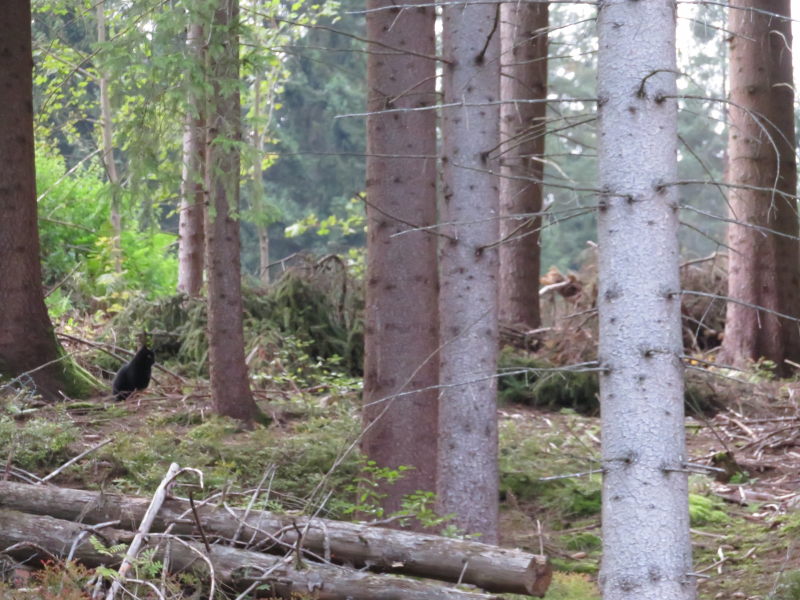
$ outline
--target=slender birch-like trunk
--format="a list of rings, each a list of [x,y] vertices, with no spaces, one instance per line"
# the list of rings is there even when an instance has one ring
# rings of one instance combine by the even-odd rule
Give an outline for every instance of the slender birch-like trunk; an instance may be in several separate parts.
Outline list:
[[[119,192],[119,177],[114,156],[113,137],[113,120],[108,85],[108,78],[101,70],[98,80],[100,99],[102,150],[102,158],[112,190],[111,197],[110,220],[112,227],[112,250],[115,268],[118,273],[122,270],[121,241],[121,212]],[[96,5],[97,40],[100,45],[106,41],[105,0],[99,0]]]
[[[179,247],[178,290],[194,297],[200,293],[203,282],[205,246],[204,217],[205,192],[204,188],[205,168],[205,134],[204,99],[198,96],[198,86],[192,84],[192,75],[197,69],[189,69],[187,75],[188,110],[185,118],[183,142],[183,162],[181,188],[181,199],[179,217]],[[188,27],[187,42],[189,56],[199,65],[204,63],[203,38],[203,25],[192,22]]]

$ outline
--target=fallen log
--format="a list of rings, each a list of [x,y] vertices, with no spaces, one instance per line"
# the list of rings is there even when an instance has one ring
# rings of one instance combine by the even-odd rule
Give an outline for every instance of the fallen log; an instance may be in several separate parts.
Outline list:
[[[169,572],[193,572],[197,577],[208,578],[210,563],[216,581],[221,583],[229,590],[241,592],[259,584],[268,585],[270,595],[289,599],[302,594],[323,600],[498,600],[487,594],[459,590],[439,583],[390,575],[377,575],[331,565],[306,563],[306,569],[300,570],[293,567],[294,561],[271,555],[219,545],[212,546],[210,552],[206,552],[201,544],[190,542],[170,543],[168,551],[162,543],[153,558],[161,561],[168,560]],[[63,558],[71,551],[74,559],[89,566],[116,564],[122,559],[97,551],[85,533],[86,527],[74,522],[42,515],[34,515],[0,508],[0,552],[11,546],[16,546],[7,553],[19,560],[27,560],[39,554],[43,560],[51,556],[41,556],[42,550]],[[102,536],[111,545],[129,543],[134,536],[133,532],[103,527]],[[150,538],[150,546],[162,539],[163,535]],[[208,560],[198,560],[203,555]]]
[[[363,524],[277,514],[264,511],[247,511],[205,504],[197,507],[205,534],[231,540],[242,529],[239,539],[260,550],[284,553],[297,545],[300,536],[303,550],[321,556],[330,555],[333,561],[380,571],[472,584],[491,592],[544,596],[552,576],[552,568],[545,557],[466,540],[458,540],[432,535],[386,529]],[[120,528],[133,529],[137,527],[149,503],[149,499],[62,488],[38,486],[0,481],[0,507],[91,524],[120,520]],[[190,513],[189,502],[171,497],[165,501],[153,525],[153,531],[163,531],[172,523],[172,533],[191,536],[198,533],[193,521],[187,518]]]

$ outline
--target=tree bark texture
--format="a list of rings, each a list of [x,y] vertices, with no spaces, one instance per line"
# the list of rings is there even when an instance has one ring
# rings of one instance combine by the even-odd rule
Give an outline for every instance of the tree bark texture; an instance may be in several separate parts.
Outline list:
[[[796,198],[797,170],[795,143],[790,0],[738,0],[729,9],[731,103],[729,107],[728,167],[727,180],[732,186],[728,194],[731,218],[742,224],[730,224],[728,230],[729,258],[728,305],[720,362],[740,366],[762,357],[775,362],[780,373],[787,373],[786,359],[800,362],[800,330],[797,322],[754,308],[760,307],[795,318],[800,317],[800,247],[796,238],[799,234]]]
[[[547,77],[547,34],[549,11],[547,3],[509,2],[501,4],[501,43],[503,68],[501,74],[501,125],[500,234],[502,243],[499,249],[500,270],[499,317],[501,323],[524,329],[536,329],[540,324],[539,287],[540,263],[540,238],[543,185],[543,157],[545,148]],[[541,102],[524,102],[537,99]]]
[[[440,214],[442,239],[439,247],[440,269],[440,373],[438,471],[437,489],[440,514],[455,514],[454,524],[467,533],[479,533],[483,542],[496,543],[498,519],[497,423],[496,410],[496,372],[498,337],[497,310],[498,282],[498,180],[496,174],[499,137],[499,4],[468,3],[443,5],[444,105],[442,112],[442,152],[444,188]]]
[[[361,568],[368,564],[372,570],[476,585],[490,592],[543,595],[550,583],[552,568],[545,557],[516,550],[499,548],[476,542],[374,527],[364,524],[243,510],[196,503],[201,522],[207,536],[233,540],[238,533],[239,542],[246,540],[252,548],[281,555],[297,546],[298,532],[303,532],[302,548],[319,556],[329,553],[338,561]],[[119,521],[118,528],[133,529],[137,528],[149,504],[150,499],[63,488],[30,485],[0,481],[0,508],[90,524]],[[197,534],[188,501],[167,497],[153,525],[153,531],[163,532],[170,524],[172,533],[184,536]]]
[[[602,456],[604,470],[602,511],[603,557],[599,580],[604,600],[690,600],[696,594],[691,565],[684,423],[678,232],[678,198],[673,182],[677,181],[677,119],[675,42],[676,0],[607,0],[600,3],[597,23],[599,38],[598,73],[598,126],[600,189],[598,220],[599,316],[600,336]]]
[[[404,108],[432,107],[436,104],[434,7],[394,9],[388,0],[367,0],[367,37],[384,45],[373,45],[368,56],[368,109],[371,114],[367,120],[367,259],[365,326],[365,367],[362,451],[380,467],[396,468],[402,465],[411,467],[397,483],[382,486],[382,505],[387,514],[400,509],[403,496],[419,490],[435,491],[436,481],[437,393],[438,373],[438,320],[437,316],[438,286],[436,235],[429,230],[407,231],[436,224],[436,116],[434,110],[402,112]],[[404,54],[403,49],[417,54]]]
[[[69,394],[72,386],[67,384],[66,365],[58,360],[61,354],[44,301],[37,216],[34,157],[32,86],[31,15],[29,0],[9,0],[0,12],[0,87],[3,91],[3,100],[0,104],[0,122],[4,124],[0,140],[0,232],[0,374],[10,379],[27,373],[20,381],[24,384],[32,381],[46,400],[60,400],[59,390]]]
[[[112,249],[116,272],[120,272],[122,268],[121,235],[122,228],[121,221],[121,210],[119,196],[119,178],[114,157],[113,136],[113,122],[109,92],[108,79],[103,72],[99,72],[98,82],[100,101],[102,151],[103,149],[102,159],[112,190],[111,196],[110,219],[113,237],[112,241],[113,247]],[[98,43],[102,45],[106,42],[105,0],[101,0],[95,5],[96,13],[97,37]]]
[[[259,580],[270,587],[270,597],[291,598],[310,594],[321,600],[488,600],[495,598],[486,594],[463,591],[437,583],[383,575],[376,575],[326,564],[304,561],[301,565],[278,556],[264,554],[215,544],[209,552],[198,542],[173,542],[167,546],[166,541],[158,536],[150,536],[149,547],[158,547],[153,560],[168,561],[170,573],[191,572],[203,582],[209,578],[207,562],[199,557],[205,556],[213,566],[215,578],[227,588],[241,593]],[[32,543],[58,557],[66,557],[72,550],[74,559],[89,566],[112,565],[119,562],[120,557],[98,552],[91,543],[84,526],[70,521],[0,509],[0,546],[4,548],[17,544],[17,548],[8,553],[19,559],[27,559],[38,555],[42,561],[50,558],[35,547],[30,547]],[[98,535],[106,540],[107,545],[130,543],[134,533],[119,529],[103,528]]]
[[[252,134],[253,144],[257,150],[256,157],[253,164],[253,199],[251,203],[256,210],[256,214],[262,217],[256,224],[256,228],[259,242],[259,278],[262,284],[266,286],[270,283],[269,264],[270,266],[269,250],[270,242],[267,223],[263,219],[266,202],[263,178],[262,160],[264,153],[266,132],[262,132],[260,125],[262,107],[261,100],[262,72],[258,69],[254,76],[253,88],[254,92],[252,111],[254,124]],[[256,10],[261,10],[257,3]]]
[[[204,268],[205,240],[204,226],[205,200],[204,180],[205,176],[205,123],[202,98],[198,97],[197,91],[202,83],[191,81],[198,68],[189,68],[187,72],[187,113],[185,117],[183,140],[183,160],[181,186],[181,199],[179,215],[179,245],[178,290],[190,296],[198,296],[202,288]],[[203,25],[195,23],[188,25],[187,40],[188,54],[198,67],[204,63],[203,36]]]
[[[238,0],[220,0],[219,7],[215,10],[209,47],[209,76],[213,84],[213,95],[209,104],[206,187],[210,195],[205,225],[208,286],[208,314],[210,371],[214,410],[217,414],[249,422],[255,419],[258,411],[250,389],[244,350],[239,224],[239,192],[240,162],[239,149],[229,142],[242,142],[239,85]]]

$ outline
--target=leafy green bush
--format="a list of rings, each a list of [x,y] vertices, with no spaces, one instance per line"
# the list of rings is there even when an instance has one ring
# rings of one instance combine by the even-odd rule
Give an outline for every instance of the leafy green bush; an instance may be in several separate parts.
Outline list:
[[[177,259],[173,248],[176,236],[153,230],[141,230],[132,210],[126,210],[122,216],[127,227],[121,234],[121,271],[117,273],[113,252],[110,219],[110,192],[97,167],[79,168],[68,174],[63,158],[45,148],[37,148],[37,187],[41,197],[38,205],[40,238],[42,253],[43,279],[47,286],[61,285],[60,292],[49,300],[49,304],[58,315],[66,312],[68,298],[77,308],[85,308],[101,301],[112,310],[118,310],[130,294],[129,290],[137,290],[150,299],[173,293],[177,282]]]

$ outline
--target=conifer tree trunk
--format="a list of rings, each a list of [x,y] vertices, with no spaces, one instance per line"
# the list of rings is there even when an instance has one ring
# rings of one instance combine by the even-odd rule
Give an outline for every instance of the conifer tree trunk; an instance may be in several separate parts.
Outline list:
[[[597,24],[599,36],[598,75],[598,126],[600,189],[598,220],[598,300],[600,336],[598,356],[601,369],[602,462],[604,470],[602,511],[603,555],[599,581],[604,600],[691,600],[694,596],[690,543],[684,426],[678,232],[678,195],[672,183],[677,180],[677,104],[675,44],[676,0],[608,0],[600,4]]]
[[[185,120],[183,142],[183,161],[181,187],[181,199],[179,217],[179,247],[178,290],[192,296],[199,295],[203,282],[205,245],[204,220],[204,211],[205,193],[204,186],[205,144],[206,138],[203,99],[198,97],[196,85],[191,80],[197,69],[188,69],[187,76],[188,111]],[[189,56],[199,65],[204,63],[203,38],[203,26],[193,22],[188,28],[187,43]]]
[[[0,87],[3,91],[3,99],[0,103],[0,123],[4,124],[0,138],[0,279],[0,376],[10,379],[21,376],[20,381],[23,385],[31,381],[47,401],[61,400],[60,392],[69,395],[81,395],[93,390],[91,382],[83,377],[59,347],[45,305],[42,283],[35,183],[33,125],[31,19],[30,0],[7,0],[0,11]]]
[[[208,110],[207,189],[210,196],[205,226],[208,278],[208,313],[210,370],[214,409],[217,414],[251,422],[257,417],[258,411],[250,389],[244,349],[239,223],[240,156],[238,148],[228,143],[242,141],[242,131],[238,85],[239,73],[239,48],[238,37],[239,13],[237,0],[220,0],[214,13],[209,48],[209,74],[213,88]]]
[[[367,13],[367,37],[386,46],[372,45],[368,58],[368,110],[374,113],[367,118],[367,216],[368,220],[365,333],[365,370],[362,449],[378,466],[395,469],[402,465],[413,467],[395,485],[382,484],[382,505],[387,514],[400,509],[403,496],[419,490],[435,491],[436,461],[438,356],[436,237],[429,231],[401,232],[418,227],[428,227],[436,223],[436,123],[435,110],[379,113],[386,110],[435,106],[435,14],[432,6],[399,10],[385,0],[368,0],[367,9],[388,8]],[[415,55],[385,50],[387,46],[411,50]]]
[[[100,70],[98,83],[100,96],[101,128],[102,146],[103,151],[102,158],[111,187],[111,200],[110,219],[112,227],[112,248],[115,270],[119,273],[122,269],[121,235],[122,227],[119,188],[119,177],[114,156],[113,137],[113,122],[108,85],[108,78]],[[99,44],[105,43],[106,39],[105,10],[105,0],[99,0],[95,6],[96,12],[97,38]]]
[[[443,7],[443,56],[447,63],[443,68],[442,152],[444,189],[440,213],[441,233],[446,237],[440,243],[440,384],[438,462],[438,497],[440,514],[456,514],[454,524],[466,532],[481,534],[480,540],[487,543],[497,543],[498,506],[497,426],[496,399],[498,260],[497,247],[499,198],[496,157],[499,140],[499,5],[474,3],[458,4],[445,3]]]
[[[794,104],[790,17],[790,0],[738,0],[729,10],[730,48],[730,90],[728,156],[729,205],[732,219],[743,224],[731,224],[728,229],[729,259],[728,295],[735,301],[728,303],[724,338],[718,362],[740,366],[762,357],[775,362],[781,374],[789,369],[783,360],[800,361],[800,329],[797,323],[754,308],[758,306],[796,318],[800,317],[800,250],[796,195],[797,165],[795,153]]]
[[[544,2],[506,2],[501,5],[502,62],[501,91],[501,138],[502,142],[500,192],[500,234],[503,242],[499,249],[500,273],[499,318],[502,323],[526,329],[534,329],[540,325],[539,286],[541,216],[532,216],[542,211],[543,175],[543,157],[545,146],[545,127],[547,83],[547,50],[548,4]],[[527,100],[538,100],[542,102],[523,102]]]
[[[262,284],[266,285],[270,284],[269,261],[269,239],[268,226],[265,221],[264,214],[266,199],[263,178],[262,162],[265,146],[265,134],[261,129],[259,121],[261,117],[261,95],[262,75],[259,69],[255,75],[253,105],[252,109],[254,125],[252,135],[253,144],[257,151],[253,167],[253,178],[252,182],[253,196],[252,204],[255,209],[256,219],[256,227],[259,243],[259,278]]]

